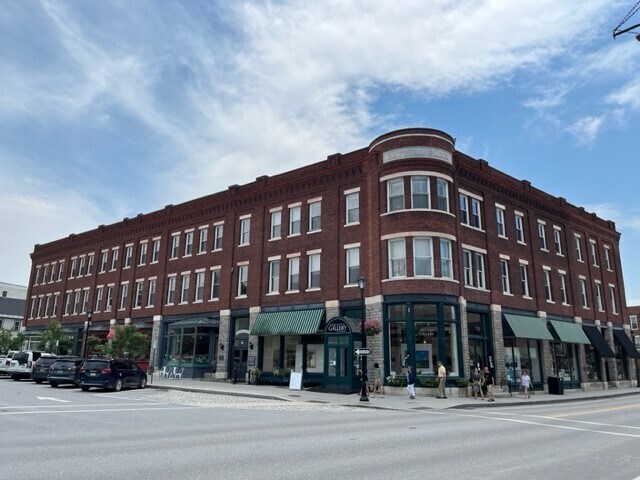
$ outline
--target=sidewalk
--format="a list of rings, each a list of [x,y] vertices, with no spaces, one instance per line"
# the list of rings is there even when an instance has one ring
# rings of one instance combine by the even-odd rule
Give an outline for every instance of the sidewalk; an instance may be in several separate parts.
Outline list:
[[[359,394],[328,393],[304,389],[300,390],[292,390],[285,386],[255,385],[225,381],[182,379],[150,378],[147,387],[224,395],[231,395],[294,402],[301,402],[370,408],[399,410],[414,409],[437,409],[493,407],[551,403],[601,399],[640,394],[640,388],[611,388],[607,390],[577,391],[569,391],[562,395],[550,395],[538,389],[527,399],[514,393],[512,397],[497,388],[494,402],[467,397],[449,396],[444,399],[422,396],[418,388],[416,400],[409,400],[406,395],[388,394],[383,397],[377,395],[369,399],[369,402],[361,402]]]

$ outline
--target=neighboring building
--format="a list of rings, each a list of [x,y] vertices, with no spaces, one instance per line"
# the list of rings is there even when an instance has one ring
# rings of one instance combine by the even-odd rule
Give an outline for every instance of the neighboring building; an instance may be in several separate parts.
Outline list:
[[[23,317],[25,312],[25,308],[27,293],[27,287],[0,282],[0,328],[11,331],[17,334],[21,330]]]
[[[628,306],[629,322],[632,337],[634,341],[635,346],[640,352],[640,332],[638,329],[638,320],[640,317],[640,306]]]
[[[565,388],[597,388],[635,383],[635,349],[631,345],[619,249],[620,236],[613,223],[532,187],[529,181],[516,179],[456,150],[452,136],[434,129],[412,128],[383,134],[365,148],[275,176],[262,176],[246,186],[233,185],[218,193],[48,243],[35,246],[26,316],[27,334],[36,335],[54,318],[73,330],[80,350],[88,310],[94,315],[91,332],[105,338],[115,324],[134,323],[152,335],[151,360],[156,366],[184,366],[184,375],[197,378],[211,370],[217,378],[243,377],[247,369],[260,368],[262,381],[277,381],[293,369],[305,372],[305,382],[350,389],[358,387],[355,348],[361,346],[360,322],[363,300],[366,305],[366,320],[380,330],[368,339],[370,369],[376,360],[383,365],[384,375],[402,375],[404,357],[416,366],[420,380],[434,375],[436,360],[443,360],[451,382],[468,377],[470,365],[490,365],[501,382],[510,367],[518,377],[525,368],[539,387],[550,377],[562,377]],[[361,275],[368,281],[362,293],[357,284]]]

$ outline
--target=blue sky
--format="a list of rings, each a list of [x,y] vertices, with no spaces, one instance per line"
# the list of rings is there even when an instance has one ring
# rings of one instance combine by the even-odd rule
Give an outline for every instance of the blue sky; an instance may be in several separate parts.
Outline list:
[[[3,0],[0,13],[0,281],[27,285],[32,246],[225,189],[232,184],[249,182],[261,175],[272,175],[368,145],[377,136],[395,128],[419,126],[441,129],[456,137],[458,149],[550,193],[615,222],[622,235],[621,246],[628,304],[640,304],[640,206],[637,201],[640,169],[640,45],[631,34],[612,39],[612,30],[635,4],[633,0],[446,1],[404,0],[252,1],[65,1]],[[628,23],[640,23],[640,13]]]

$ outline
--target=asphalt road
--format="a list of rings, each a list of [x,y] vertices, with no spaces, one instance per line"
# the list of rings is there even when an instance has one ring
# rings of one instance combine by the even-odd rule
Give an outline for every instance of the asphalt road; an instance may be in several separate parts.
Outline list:
[[[0,378],[0,479],[210,479],[461,479],[634,479],[640,475],[640,400],[636,396],[570,403],[469,410],[427,410],[388,411],[308,403],[296,403],[209,394],[154,390],[131,390],[114,393],[95,390],[86,393],[74,388],[57,388]]]

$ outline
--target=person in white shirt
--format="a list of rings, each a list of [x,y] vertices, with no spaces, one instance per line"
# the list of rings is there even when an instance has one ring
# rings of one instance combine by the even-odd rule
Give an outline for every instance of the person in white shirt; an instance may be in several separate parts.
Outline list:
[[[521,377],[521,384],[524,390],[524,398],[530,398],[529,389],[531,385],[531,380],[526,370],[523,370]]]

